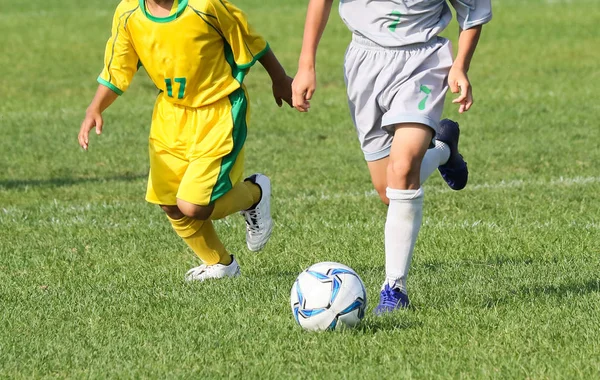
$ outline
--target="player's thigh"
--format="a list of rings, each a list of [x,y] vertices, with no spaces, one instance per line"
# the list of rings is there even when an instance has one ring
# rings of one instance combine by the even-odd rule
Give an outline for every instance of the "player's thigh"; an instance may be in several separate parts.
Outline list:
[[[187,140],[187,131],[183,122],[185,110],[177,107],[169,102],[160,94],[157,99],[152,118],[152,122],[149,140],[149,150],[150,170],[146,198],[147,202],[170,206],[176,205],[176,195],[181,181],[187,169],[188,161],[185,155],[185,149],[180,142]]]
[[[183,201],[200,206],[206,206],[210,205],[233,188],[233,186],[242,180],[244,168],[244,151],[243,147],[234,159],[230,156],[226,156],[215,160],[203,158],[197,159],[190,163],[182,180],[177,196],[179,202]]]
[[[196,205],[205,206],[210,204],[228,192],[243,177],[244,161],[244,148],[247,132],[248,109],[247,98],[244,91],[240,89],[227,98],[199,111],[195,116],[194,124],[198,126],[193,148],[190,152],[190,161],[181,183],[178,193],[177,198]]]
[[[165,147],[151,140],[149,146],[150,170],[147,187],[146,198],[149,203],[172,206],[177,204],[177,194],[179,187],[188,167],[188,161],[184,158],[178,156]]]

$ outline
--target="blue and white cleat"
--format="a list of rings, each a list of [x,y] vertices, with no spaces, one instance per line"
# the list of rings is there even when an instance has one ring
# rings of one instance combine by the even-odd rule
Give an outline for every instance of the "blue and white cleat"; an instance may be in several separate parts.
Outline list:
[[[410,302],[407,294],[402,292],[398,288],[394,287],[390,287],[390,285],[386,283],[380,294],[380,301],[378,305],[374,310],[374,315],[381,315],[397,310],[407,308],[409,307]]]
[[[461,190],[466,186],[468,179],[468,171],[467,164],[458,150],[458,146],[460,131],[458,123],[449,119],[445,119],[440,122],[438,134],[436,135],[436,139],[448,145],[450,149],[450,156],[446,164],[438,166],[438,168],[443,178],[451,189],[456,190]]]

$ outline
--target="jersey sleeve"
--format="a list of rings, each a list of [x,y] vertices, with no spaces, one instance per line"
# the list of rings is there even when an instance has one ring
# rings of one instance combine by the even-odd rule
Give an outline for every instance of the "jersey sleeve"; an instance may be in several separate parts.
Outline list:
[[[106,86],[119,95],[126,91],[130,84],[136,71],[137,73],[139,59],[135,50],[131,42],[129,33],[126,28],[127,22],[134,10],[123,10],[118,7],[113,19],[112,34],[106,45],[104,64],[104,68],[97,80],[99,83]]]
[[[492,18],[491,0],[449,0],[456,11],[459,26],[464,30],[489,22]]]
[[[243,69],[249,68],[269,50],[268,44],[263,37],[256,33],[249,24],[246,16],[241,10],[225,0],[212,0],[211,4],[213,8],[211,11],[217,19],[218,28],[231,48],[234,60],[238,68]]]

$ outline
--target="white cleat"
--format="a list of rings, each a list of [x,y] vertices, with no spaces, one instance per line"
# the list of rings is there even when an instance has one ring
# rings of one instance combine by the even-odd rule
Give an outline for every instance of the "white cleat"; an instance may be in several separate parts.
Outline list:
[[[261,198],[254,208],[242,211],[241,212],[246,221],[246,240],[249,251],[259,251],[266,245],[271,235],[273,227],[273,221],[271,217],[270,203],[271,193],[271,186],[270,179],[266,176],[262,174],[255,174],[245,179],[257,185],[261,188]]]
[[[187,272],[185,276],[185,280],[189,282],[192,281],[204,281],[208,279],[216,279],[228,277],[236,277],[240,275],[240,268],[234,256],[232,256],[232,261],[229,265],[217,264],[211,265],[209,266],[204,264],[197,267],[191,269]]]

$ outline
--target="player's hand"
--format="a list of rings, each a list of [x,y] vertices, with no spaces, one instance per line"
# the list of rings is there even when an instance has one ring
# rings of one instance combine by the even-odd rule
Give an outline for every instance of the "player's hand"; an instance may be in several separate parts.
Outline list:
[[[79,145],[85,150],[87,150],[89,145],[89,133],[94,127],[96,130],[96,134],[99,135],[102,133],[103,121],[102,116],[100,112],[92,111],[88,110],[84,119],[81,125],[78,137]]]
[[[292,108],[292,92],[291,87],[293,79],[286,75],[285,77],[277,81],[274,81],[272,87],[273,95],[278,106],[281,107],[284,101],[286,103]]]
[[[307,112],[310,107],[310,101],[316,89],[316,73],[314,69],[299,69],[292,83],[292,96],[294,108],[301,112]]]
[[[466,72],[464,69],[453,66],[450,71],[448,79],[448,82],[451,92],[456,94],[460,92],[460,95],[455,99],[452,102],[459,105],[459,114],[468,111],[471,107],[473,103],[472,89]]]

